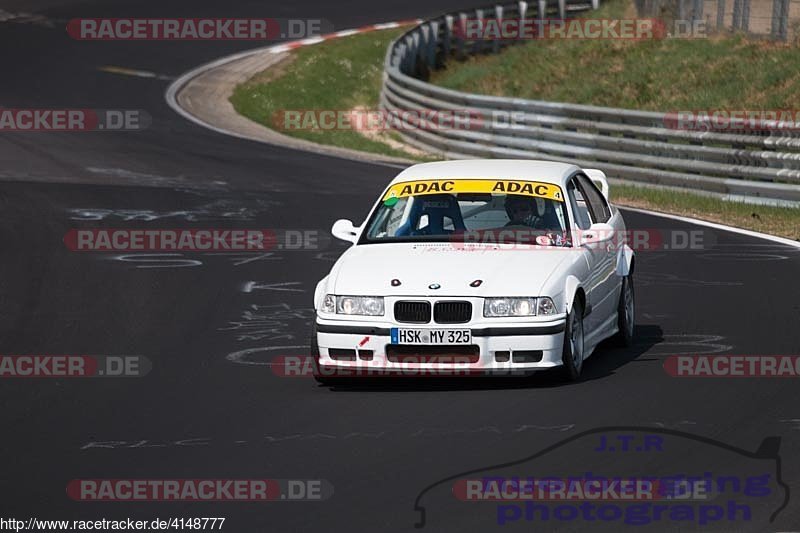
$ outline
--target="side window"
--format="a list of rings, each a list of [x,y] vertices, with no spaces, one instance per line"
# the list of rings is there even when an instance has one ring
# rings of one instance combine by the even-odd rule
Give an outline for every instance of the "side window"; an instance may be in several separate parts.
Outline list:
[[[609,206],[602,194],[592,182],[585,176],[581,175],[577,175],[574,179],[577,183],[578,188],[586,202],[593,222],[598,223],[602,223],[607,222],[611,218],[611,214]]]
[[[567,189],[567,193],[571,206],[573,212],[576,219],[576,225],[579,229],[584,230],[589,229],[591,222],[587,205],[581,192],[576,186],[574,177],[568,184]]]

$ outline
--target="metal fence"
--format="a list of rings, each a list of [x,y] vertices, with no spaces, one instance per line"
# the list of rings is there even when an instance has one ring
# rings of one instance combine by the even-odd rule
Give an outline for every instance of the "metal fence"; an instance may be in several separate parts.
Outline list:
[[[569,18],[592,9],[592,3],[569,0],[541,0],[531,7],[527,2],[514,2],[447,14],[425,22],[402,35],[388,47],[380,107],[396,116],[401,123],[400,134],[406,142],[428,152],[451,158],[509,158],[559,160],[604,170],[607,176],[651,185],[686,188],[734,198],[758,198],[773,201],[800,202],[800,124],[776,122],[754,134],[738,134],[727,131],[698,131],[677,128],[670,123],[675,117],[661,113],[471,94],[439,87],[423,81],[432,70],[443,66],[446,61],[472,54],[495,53],[509,45],[509,41],[465,40],[463,32],[454,31],[455,25],[467,19],[510,18]],[[466,111],[483,118],[478,128],[439,127],[418,118],[428,112],[454,113]],[[514,112],[514,122],[501,123],[493,119]]]
[[[637,10],[641,16],[665,18],[672,27],[672,20],[691,22],[703,21],[705,31],[738,31],[745,32],[753,36],[763,36],[782,41],[797,37],[796,27],[800,22],[800,3],[796,0],[635,0]]]

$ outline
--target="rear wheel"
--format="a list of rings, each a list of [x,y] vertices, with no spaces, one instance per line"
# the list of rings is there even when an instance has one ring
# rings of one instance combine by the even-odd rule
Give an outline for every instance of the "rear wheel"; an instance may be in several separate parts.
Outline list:
[[[567,317],[562,354],[562,376],[569,381],[575,381],[579,379],[583,364],[584,352],[583,307],[577,297],[571,311]]]
[[[631,273],[623,278],[622,285],[618,307],[618,332],[615,338],[617,344],[624,347],[628,347],[633,344],[633,340],[635,317],[635,295],[633,277]]]

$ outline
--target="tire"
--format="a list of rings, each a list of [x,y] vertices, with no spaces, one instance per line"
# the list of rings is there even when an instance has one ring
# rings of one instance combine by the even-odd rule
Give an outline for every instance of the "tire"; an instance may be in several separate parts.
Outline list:
[[[584,340],[583,317],[584,309],[577,297],[571,311],[567,317],[562,354],[562,364],[561,373],[563,378],[567,381],[577,381],[580,376],[584,360]]]
[[[628,276],[623,277],[619,303],[618,304],[618,333],[614,336],[615,344],[622,347],[629,347],[633,344],[635,321],[635,294],[633,277],[630,273]]]

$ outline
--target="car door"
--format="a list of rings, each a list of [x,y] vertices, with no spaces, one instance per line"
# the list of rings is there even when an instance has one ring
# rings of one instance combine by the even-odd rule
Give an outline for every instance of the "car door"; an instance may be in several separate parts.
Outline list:
[[[586,294],[586,314],[584,320],[584,330],[587,335],[596,329],[599,324],[597,320],[598,316],[594,311],[602,300],[601,291],[598,287],[599,279],[598,273],[606,254],[598,252],[596,245],[580,245],[581,252],[588,266],[588,274],[581,280]],[[581,236],[589,229],[592,223],[588,205],[582,193],[577,184],[577,180],[573,178],[567,184],[567,196],[570,203],[574,219],[575,235],[576,242],[580,243]]]
[[[590,246],[591,252],[594,257],[593,271],[591,275],[592,293],[592,311],[589,323],[591,327],[590,331],[607,326],[609,321],[616,314],[618,299],[619,279],[616,275],[616,264],[617,252],[615,244],[617,240],[612,230],[608,235],[604,235],[604,239]],[[603,195],[589,178],[582,174],[577,174],[574,179],[577,190],[584,201],[591,223],[609,223],[612,216],[610,206]]]

